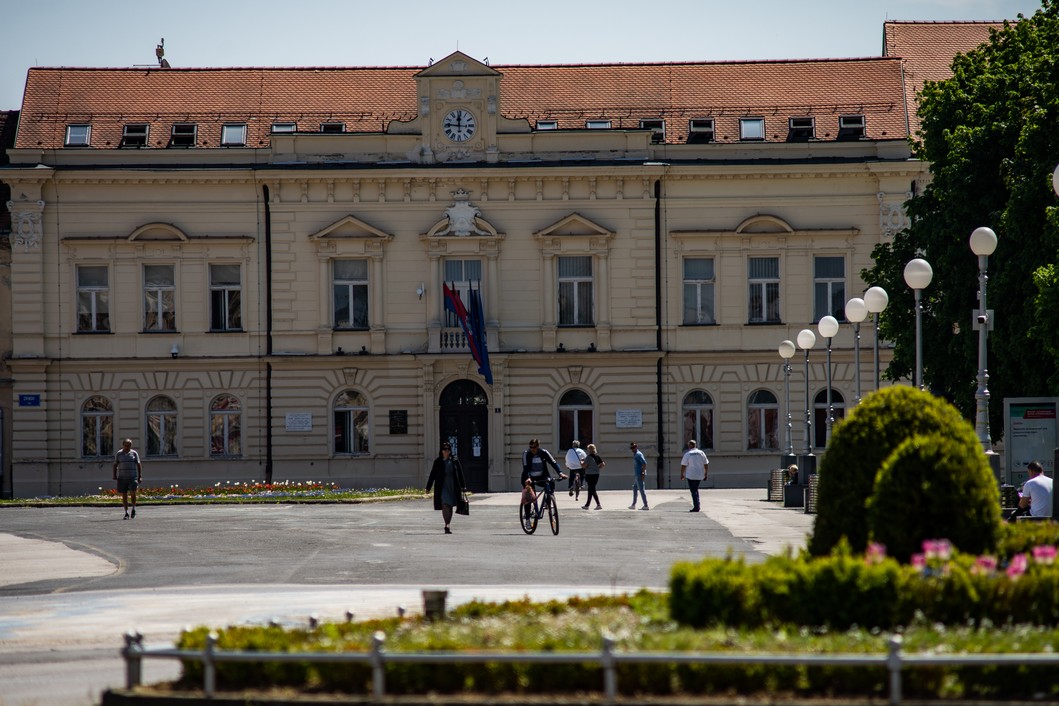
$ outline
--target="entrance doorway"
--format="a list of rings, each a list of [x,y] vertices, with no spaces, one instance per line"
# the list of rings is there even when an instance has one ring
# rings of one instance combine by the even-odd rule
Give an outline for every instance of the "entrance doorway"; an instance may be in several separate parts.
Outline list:
[[[488,399],[483,389],[472,380],[458,380],[447,385],[441,394],[439,402],[440,408],[439,416],[440,442],[447,441],[451,444],[453,452],[460,460],[469,490],[477,492],[487,492],[489,459],[488,448]]]

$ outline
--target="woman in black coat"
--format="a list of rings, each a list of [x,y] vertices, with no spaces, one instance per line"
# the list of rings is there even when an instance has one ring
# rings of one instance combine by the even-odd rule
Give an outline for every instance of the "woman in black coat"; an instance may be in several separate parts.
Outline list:
[[[445,534],[451,534],[450,524],[454,507],[466,489],[462,467],[457,457],[452,455],[450,442],[443,442],[439,452],[439,456],[435,459],[427,481],[426,488],[427,493],[434,487],[434,509],[442,512],[445,525],[444,530]]]

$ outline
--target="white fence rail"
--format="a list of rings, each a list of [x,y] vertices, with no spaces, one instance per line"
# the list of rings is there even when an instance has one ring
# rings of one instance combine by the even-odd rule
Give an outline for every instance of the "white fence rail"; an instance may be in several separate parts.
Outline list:
[[[138,633],[127,633],[122,651],[126,667],[126,688],[133,689],[142,682],[142,660],[150,658],[174,659],[200,662],[203,666],[203,692],[208,698],[216,693],[216,665],[224,662],[329,663],[370,664],[372,668],[372,695],[381,701],[386,695],[385,664],[471,664],[494,663],[558,664],[584,663],[598,664],[603,672],[602,691],[608,704],[616,703],[618,697],[617,680],[617,665],[658,663],[696,665],[748,665],[885,667],[889,673],[889,704],[900,704],[902,699],[902,670],[913,667],[1059,665],[1059,653],[946,654],[903,654],[900,635],[889,638],[887,654],[840,654],[821,655],[654,652],[615,652],[612,638],[604,637],[600,652],[459,652],[445,651],[388,653],[384,650],[385,634],[377,631],[370,651],[331,653],[275,653],[216,649],[216,633],[210,634],[203,650],[187,650],[143,647],[143,636]]]

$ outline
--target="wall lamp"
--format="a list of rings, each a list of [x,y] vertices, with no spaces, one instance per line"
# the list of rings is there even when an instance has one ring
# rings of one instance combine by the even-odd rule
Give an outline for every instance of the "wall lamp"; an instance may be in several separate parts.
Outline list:
[[[170,351],[171,357],[175,359],[179,356],[180,350],[178,344],[173,344],[173,345]]]

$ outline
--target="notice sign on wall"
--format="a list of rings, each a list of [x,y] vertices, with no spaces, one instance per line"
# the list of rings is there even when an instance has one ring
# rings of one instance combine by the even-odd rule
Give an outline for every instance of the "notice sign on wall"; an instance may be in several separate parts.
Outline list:
[[[289,413],[285,415],[285,430],[289,432],[312,432],[312,412],[296,412],[294,413]]]
[[[408,433],[408,414],[407,410],[389,410],[389,434],[402,435]]]
[[[629,409],[627,410],[617,410],[615,424],[617,428],[642,428],[642,410],[638,409]]]
[[[1057,410],[1059,398],[1014,398],[1004,400],[1005,418],[1005,446],[1006,468],[1010,484],[1017,485],[1025,481],[1028,476],[1025,466],[1031,461],[1040,461],[1047,475],[1054,478],[1055,469],[1054,452],[1057,446]]]

